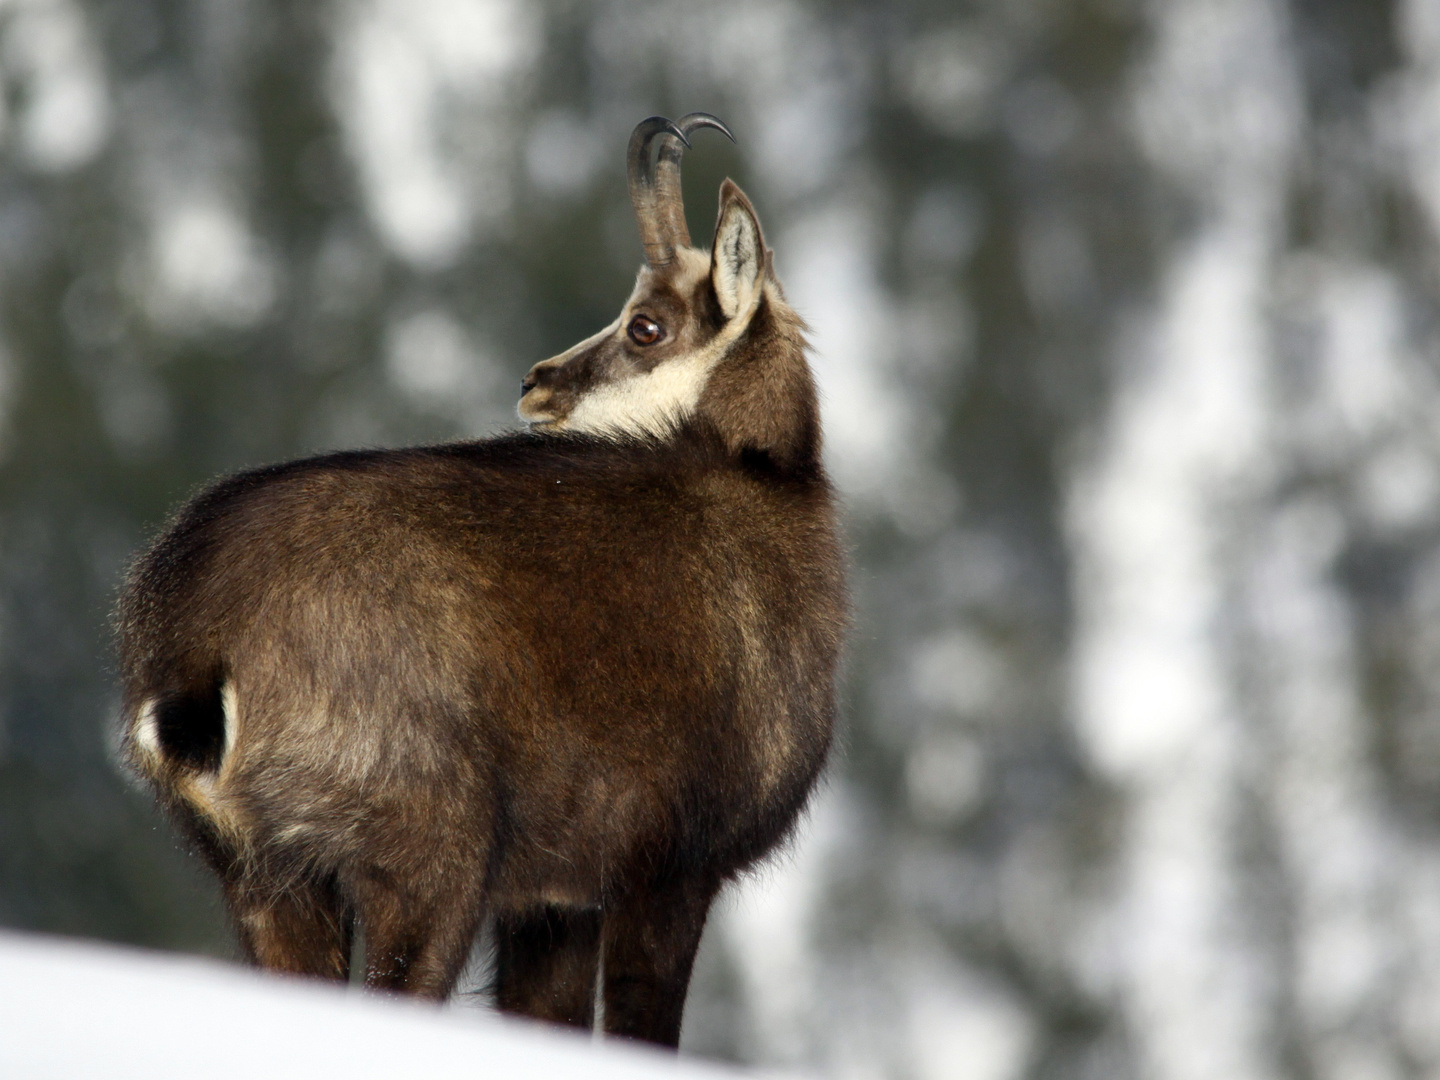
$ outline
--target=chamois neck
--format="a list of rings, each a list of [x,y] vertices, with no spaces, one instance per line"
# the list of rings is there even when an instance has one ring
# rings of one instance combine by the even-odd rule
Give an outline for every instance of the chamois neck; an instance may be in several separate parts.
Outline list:
[[[789,475],[819,475],[822,444],[817,391],[807,362],[803,322],[784,300],[775,284],[769,282],[747,329],[712,373],[697,405],[697,419],[712,426],[729,452],[751,466]]]

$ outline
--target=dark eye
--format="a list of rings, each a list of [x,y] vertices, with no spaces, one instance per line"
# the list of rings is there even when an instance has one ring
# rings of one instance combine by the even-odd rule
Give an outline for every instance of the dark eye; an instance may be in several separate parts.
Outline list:
[[[638,315],[629,324],[628,333],[631,339],[637,344],[643,346],[651,345],[659,341],[663,335],[663,330],[655,321],[643,315]]]

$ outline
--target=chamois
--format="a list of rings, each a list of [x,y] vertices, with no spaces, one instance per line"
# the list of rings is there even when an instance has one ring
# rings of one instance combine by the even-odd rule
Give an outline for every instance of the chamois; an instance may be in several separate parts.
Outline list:
[[[588,1028],[600,979],[605,1031],[675,1047],[696,946],[716,890],[784,840],[813,788],[830,744],[847,601],[835,503],[822,463],[819,412],[800,319],[785,301],[751,201],[727,178],[711,252],[691,246],[680,196],[680,157],[695,129],[725,127],[708,114],[643,120],[628,144],[629,185],[647,261],[617,321],[527,373],[517,410],[529,429],[484,440],[399,450],[338,452],[244,472],[213,484],[186,504],[131,570],[117,613],[123,755],[218,876],[245,957],[267,969],[346,980],[354,930],[362,927],[366,984],[441,1000],[452,990],[483,917],[494,918],[497,1005],[512,1012]]]

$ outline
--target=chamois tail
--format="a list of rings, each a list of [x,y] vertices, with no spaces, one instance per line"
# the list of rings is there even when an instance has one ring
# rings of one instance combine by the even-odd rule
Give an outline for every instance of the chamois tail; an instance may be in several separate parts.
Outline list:
[[[233,742],[235,707],[234,688],[217,673],[213,676],[186,685],[165,690],[144,700],[136,712],[131,731],[131,739],[139,756],[194,771],[211,773],[218,772]]]

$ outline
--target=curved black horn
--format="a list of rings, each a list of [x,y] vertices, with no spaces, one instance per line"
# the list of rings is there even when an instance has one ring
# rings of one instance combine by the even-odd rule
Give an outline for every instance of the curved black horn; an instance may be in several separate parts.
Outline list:
[[[627,149],[627,169],[629,189],[647,262],[653,267],[663,266],[674,258],[674,242],[665,231],[663,215],[659,211],[657,185],[650,152],[652,141],[660,135],[686,142],[687,136],[677,125],[666,117],[652,116],[640,122],[632,132]]]
[[[681,186],[680,163],[684,148],[689,146],[689,133],[703,127],[715,127],[734,142],[734,136],[719,119],[702,111],[685,115],[678,123],[661,116],[649,117],[634,128],[628,147],[627,164],[630,191],[647,260],[650,266],[658,268],[672,262],[676,247],[689,245],[690,239],[685,219]],[[661,139],[658,157],[652,166],[650,151],[651,144],[657,137]]]
[[[673,237],[675,246],[689,246],[691,242],[685,215],[681,179],[681,161],[683,146],[668,137],[661,144],[655,170],[655,182],[659,210],[667,233]],[[707,127],[717,129],[734,143],[735,138],[726,125],[713,115],[702,112],[691,112],[675,123],[685,137],[684,146],[689,147],[689,136],[693,131]]]

